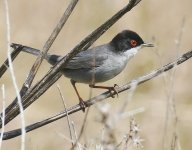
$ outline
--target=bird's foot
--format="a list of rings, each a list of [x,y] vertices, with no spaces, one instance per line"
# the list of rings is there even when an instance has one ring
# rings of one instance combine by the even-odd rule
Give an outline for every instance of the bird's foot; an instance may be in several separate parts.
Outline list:
[[[116,94],[118,98],[118,93],[116,89],[114,88],[118,87],[120,87],[116,84],[115,83],[113,87],[109,87],[109,89],[108,89],[110,93],[112,98],[116,98],[115,97]],[[115,92],[115,96],[114,94]],[[113,94],[113,92],[114,92],[114,93]]]
[[[85,110],[86,106],[84,101],[83,100],[80,96],[75,85],[76,83],[77,82],[71,79],[71,84],[72,84],[79,99],[79,104],[82,111],[85,112]]]
[[[84,99],[79,99],[79,104],[82,111],[85,112],[86,105],[84,101],[82,100]]]
[[[109,90],[110,93],[112,98],[116,97],[113,95],[117,95],[118,98],[118,93],[116,89],[114,88],[118,87],[120,87],[116,84],[115,83],[113,87],[103,86],[88,85],[92,88],[96,88],[105,89]]]

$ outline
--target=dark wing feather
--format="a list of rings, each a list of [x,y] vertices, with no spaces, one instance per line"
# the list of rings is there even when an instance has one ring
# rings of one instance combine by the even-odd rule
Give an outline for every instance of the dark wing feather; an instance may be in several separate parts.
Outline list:
[[[102,45],[103,46],[95,47],[95,48],[84,51],[83,51],[79,53],[68,62],[66,67],[64,68],[69,69],[92,69],[93,67],[97,67],[101,66],[108,57],[108,55],[104,52],[107,52],[103,49],[107,48],[106,46]]]

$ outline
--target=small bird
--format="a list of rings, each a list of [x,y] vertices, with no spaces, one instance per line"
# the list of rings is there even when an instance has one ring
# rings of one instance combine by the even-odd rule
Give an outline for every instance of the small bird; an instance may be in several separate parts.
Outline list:
[[[105,44],[86,50],[87,51],[82,51],[72,58],[67,64],[61,71],[65,76],[71,79],[71,82],[79,99],[80,106],[84,112],[85,110],[85,103],[79,94],[75,85],[75,82],[88,84],[92,88],[98,88],[107,89],[111,92],[113,91],[117,93],[115,89],[116,83],[113,87],[103,86],[96,86],[95,84],[100,82],[104,82],[113,78],[123,71],[126,65],[131,58],[143,47],[153,47],[153,44],[145,43],[142,39],[136,32],[128,30],[124,30],[116,35],[109,43]],[[52,65],[54,65],[64,57],[57,55],[52,55],[48,53],[44,58]],[[37,56],[41,54],[39,50],[24,46],[22,50],[29,53]]]

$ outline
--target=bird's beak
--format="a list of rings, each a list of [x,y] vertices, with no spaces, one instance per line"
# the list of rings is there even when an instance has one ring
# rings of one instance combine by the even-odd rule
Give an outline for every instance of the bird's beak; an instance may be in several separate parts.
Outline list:
[[[146,43],[142,44],[142,47],[154,47],[154,44],[150,43]]]

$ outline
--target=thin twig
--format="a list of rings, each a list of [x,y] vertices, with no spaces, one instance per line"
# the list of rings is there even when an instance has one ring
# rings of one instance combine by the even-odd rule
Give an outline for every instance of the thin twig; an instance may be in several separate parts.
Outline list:
[[[78,142],[78,140],[79,142],[84,132],[86,125],[89,112],[90,108],[89,106],[85,113],[84,119],[83,120],[83,124],[82,124],[78,138],[75,143],[71,148],[71,150],[73,150],[77,144]],[[89,95],[89,99],[91,99],[92,95],[92,89],[91,87]]]
[[[61,68],[65,66],[69,60],[82,50],[85,50],[94,42],[107,30],[116,22],[126,13],[130,11],[136,4],[137,2],[137,4],[142,0],[130,0],[128,5],[126,6],[118,12],[102,25],[89,35],[80,42],[76,47],[72,49],[70,53],[68,54],[50,70],[34,87],[28,90],[26,94],[23,98],[23,107],[26,108],[30,105],[38,98],[54,83],[60,78],[61,74],[59,71],[61,70]],[[12,105],[11,103],[11,105],[6,113],[5,120],[5,124],[7,124],[9,122],[19,114],[19,112],[18,105]],[[13,104],[15,103],[13,100]],[[0,125],[1,127],[1,122]]]
[[[25,128],[25,122],[23,106],[22,107],[21,97],[19,93],[19,89],[17,83],[14,70],[13,67],[11,56],[11,49],[10,45],[11,43],[10,22],[9,8],[8,1],[6,0],[4,0],[6,19],[6,28],[7,32],[6,30],[7,36],[7,55],[8,59],[9,69],[11,76],[14,88],[17,96],[19,109],[20,113],[21,125],[21,150],[25,150],[25,137],[26,133]],[[5,119],[5,118],[6,117],[2,118]],[[5,125],[5,120],[4,123]]]
[[[166,136],[167,138],[166,132],[167,134],[167,116],[168,112],[166,111],[168,111],[167,106],[169,105],[166,105],[166,110],[165,115],[166,115],[165,119],[166,117],[164,125],[162,140],[163,142],[163,149],[166,150],[167,141]],[[160,49],[159,51],[158,46],[157,46],[153,48],[153,52],[156,54],[158,59],[157,59],[159,62],[161,68],[163,65],[163,61],[162,57],[160,53]],[[169,93],[168,95],[167,82],[168,84],[167,75],[169,73],[164,72],[166,73],[163,73],[162,77],[163,76],[162,80],[163,78],[163,86],[164,84],[165,88],[162,89],[165,89],[165,93],[168,98]],[[155,37],[153,37],[153,41],[155,42]]]
[[[174,87],[174,82],[175,84],[174,80],[175,82],[174,78],[175,79],[176,70],[175,68],[172,72],[170,80],[171,84],[171,88],[169,89],[173,90],[169,93],[171,93],[170,98],[170,100],[171,104],[170,102],[171,107],[170,105],[173,115],[174,122],[173,127],[174,125],[173,137],[172,141],[174,141],[175,139],[176,144],[174,149],[178,149],[179,150],[180,146],[180,144],[178,132],[177,125],[178,127],[178,117],[177,113],[176,106],[175,98],[173,97],[174,91],[173,93]],[[183,18],[182,21],[179,33],[178,38],[176,41],[176,52],[178,58],[178,56],[180,51],[180,47],[182,42],[184,29],[185,27],[185,18]]]
[[[72,133],[71,122],[71,121],[67,112],[67,110],[65,102],[64,97],[62,93],[59,85],[57,85],[58,90],[63,103],[64,109],[66,112],[67,116],[67,120],[70,134],[70,136],[72,143],[71,142],[73,148],[73,146],[74,146]]]
[[[141,108],[136,108],[138,109],[131,110],[127,112],[125,112],[121,114],[120,114],[119,118],[120,116],[120,119],[124,119],[128,117],[132,117],[139,113],[143,113],[145,110],[145,108],[143,107],[139,107]]]
[[[79,0],[72,0],[68,7],[62,16],[59,22],[48,39],[43,47],[43,50],[36,60],[30,71],[28,76],[21,89],[20,92],[21,97],[23,98],[23,97],[29,89],[36,74],[40,66],[43,59],[51,46],[60,32],[63,27],[68,19],[73,10],[76,5],[78,1]],[[15,100],[7,107],[5,111],[6,113],[8,112],[17,105],[16,100],[17,102],[17,98],[15,98]],[[12,46],[15,50],[17,49],[19,51],[21,49],[22,45],[16,45],[16,47],[13,47],[14,45],[13,43]]]
[[[168,133],[169,129],[168,128],[168,124],[170,117],[170,111],[173,115],[173,118],[172,118],[174,122],[173,123],[174,128],[173,135],[174,137],[176,134],[177,138],[173,137],[172,141],[174,141],[174,139],[178,140],[177,126],[178,118],[176,108],[176,104],[174,96],[174,87],[176,71],[177,68],[175,67],[170,74],[169,79],[170,85],[167,89],[166,91],[167,97],[166,117],[165,119],[164,136],[163,142],[164,148],[166,150],[168,147],[167,140],[168,142],[167,136],[168,138]],[[175,41],[176,45],[176,57],[178,57],[180,49],[180,46],[182,41],[183,33],[185,25],[185,18],[183,18],[182,23],[180,28],[178,37]],[[165,79],[167,86],[168,84],[168,80]],[[175,141],[178,142],[179,144],[179,141]]]
[[[127,106],[132,99],[134,93],[137,87],[137,83],[138,85],[137,81],[133,82],[132,83],[132,84],[128,94],[128,98],[124,100],[124,101],[121,108],[120,107],[119,111],[120,116],[123,112],[124,114],[124,110],[125,111]]]
[[[3,135],[5,128],[4,123],[5,109],[5,88],[4,83],[1,87],[2,93],[2,110],[3,114],[1,118],[0,116],[0,118],[2,122],[2,128],[0,136],[0,150],[2,149],[2,145]]]
[[[75,138],[75,143],[77,143],[77,146],[79,150],[81,150],[79,143],[77,140],[78,140],[77,134],[74,123],[72,120],[71,124],[74,132]],[[74,148],[75,148],[75,147],[74,146]]]
[[[0,79],[2,77],[7,70],[9,66],[8,60],[7,58],[0,68]],[[11,57],[13,63],[14,60],[18,55],[21,51],[22,47],[18,47],[17,50],[15,48],[11,53]]]
[[[131,88],[132,82],[136,82],[134,81],[136,80],[138,84],[139,85],[158,76],[167,71],[173,68],[174,66],[179,65],[187,60],[192,57],[192,49],[181,56],[171,63],[168,64],[160,68],[149,73],[134,80],[133,80],[126,84],[118,87],[116,89],[117,92],[120,93]],[[66,116],[67,115],[65,111],[64,111],[54,116],[30,125],[26,127],[26,131],[28,132],[38,128],[55,121]],[[94,104],[110,97],[114,95],[116,95],[116,93],[111,93],[108,91],[90,99],[85,102],[87,108]],[[19,129],[15,129],[17,130],[14,130],[7,132],[4,133],[3,140],[7,140],[8,139],[13,138],[20,135],[21,134],[21,130]],[[68,114],[72,114],[76,112],[81,110],[81,109],[80,105],[75,105],[68,109],[67,110]]]
[[[70,139],[64,135],[59,132],[58,133],[59,137],[60,136],[64,139],[71,143],[71,142],[75,143],[75,141],[71,141],[71,139]],[[78,142],[79,146],[83,148],[83,150],[87,150],[87,148],[83,145],[79,143]]]
[[[86,123],[88,116],[90,108],[89,106],[85,114],[85,116],[83,120],[83,123],[78,137],[75,143],[72,147],[71,150],[73,150],[77,144],[80,140],[84,132],[85,126],[86,128]]]
[[[24,84],[22,89],[24,90],[24,94],[25,93],[27,89],[31,86],[33,80],[42,62],[48,51],[52,45],[58,35],[68,19],[73,10],[76,5],[78,1],[79,0],[72,0],[71,2],[62,16],[59,22],[56,26],[48,39],[43,47],[42,52],[41,50],[41,55],[38,56],[34,64],[31,69],[27,78]]]
[[[59,22],[53,31],[51,35],[47,41],[46,42],[43,48],[42,55],[39,56],[36,61],[32,67],[28,76],[20,91],[20,94],[23,99],[25,94],[27,94],[30,92],[26,93],[29,89],[36,74],[44,57],[53,43],[57,36],[68,19],[73,10],[76,5],[78,1],[79,0],[72,0],[68,7],[62,16]],[[17,98],[6,108],[5,112],[6,114],[17,105],[16,100],[17,102]],[[22,46],[20,45],[17,49]],[[5,122],[6,124],[6,119]]]

